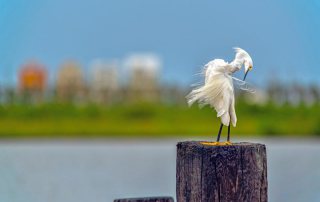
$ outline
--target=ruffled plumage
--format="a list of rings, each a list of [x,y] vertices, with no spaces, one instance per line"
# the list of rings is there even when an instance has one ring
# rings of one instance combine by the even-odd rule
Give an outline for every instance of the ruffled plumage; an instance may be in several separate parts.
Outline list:
[[[230,124],[230,119],[233,126],[236,126],[237,119],[234,107],[234,90],[232,81],[232,77],[230,75],[230,69],[228,68],[229,64],[222,60],[218,59],[210,62],[206,65],[204,70],[205,76],[205,84],[191,91],[187,97],[188,103],[190,105],[197,101],[201,107],[208,104],[215,109],[217,113],[217,117],[220,117],[222,123],[227,126]]]
[[[189,106],[196,102],[198,102],[201,107],[208,104],[217,111],[217,117],[220,117],[222,124],[229,126],[231,122],[234,127],[236,126],[237,120],[235,109],[235,104],[234,91],[233,80],[235,80],[236,86],[243,90],[254,92],[247,83],[231,76],[235,72],[241,69],[243,65],[246,73],[251,70],[253,65],[252,60],[250,56],[247,52],[240,48],[234,48],[236,53],[235,58],[230,64],[221,59],[216,59],[209,62],[204,68],[203,73],[205,77],[204,84],[192,90],[186,97],[188,101]]]

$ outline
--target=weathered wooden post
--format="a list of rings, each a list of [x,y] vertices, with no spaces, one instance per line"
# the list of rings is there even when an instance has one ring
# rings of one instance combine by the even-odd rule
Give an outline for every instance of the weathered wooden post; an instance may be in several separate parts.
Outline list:
[[[177,185],[176,189],[177,193],[177,202],[263,202],[267,202],[267,169],[266,148],[264,144],[246,143],[238,143],[227,146],[207,146],[197,142],[192,141],[190,142],[180,142],[177,146],[177,171],[176,175]]]
[[[135,198],[119,199],[115,199],[114,202],[174,202],[173,198],[171,197],[147,197],[143,198]]]

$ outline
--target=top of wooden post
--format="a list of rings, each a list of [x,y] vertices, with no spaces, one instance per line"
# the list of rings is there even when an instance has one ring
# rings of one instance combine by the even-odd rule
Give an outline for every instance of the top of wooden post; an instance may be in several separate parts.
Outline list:
[[[258,148],[265,149],[265,145],[260,143],[241,142],[237,143],[232,143],[232,145],[215,146],[202,144],[203,141],[186,141],[182,142],[178,142],[177,147],[180,148],[188,148],[188,150],[196,150],[194,151],[201,149],[208,149],[210,150],[221,149],[225,150],[229,148],[239,148],[243,147],[248,148]]]

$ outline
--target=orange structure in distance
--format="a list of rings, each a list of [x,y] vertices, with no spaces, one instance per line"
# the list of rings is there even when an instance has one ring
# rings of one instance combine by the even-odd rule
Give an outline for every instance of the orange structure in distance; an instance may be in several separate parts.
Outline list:
[[[45,66],[37,62],[33,61],[22,65],[22,67],[19,74],[19,88],[21,91],[36,92],[44,92],[45,89],[47,85],[47,71],[45,68]]]

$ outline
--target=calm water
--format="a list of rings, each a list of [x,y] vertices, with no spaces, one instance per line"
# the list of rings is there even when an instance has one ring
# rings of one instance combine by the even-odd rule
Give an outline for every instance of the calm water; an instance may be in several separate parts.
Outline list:
[[[178,140],[155,141],[114,141],[103,140],[99,141],[62,141],[46,142],[42,141],[0,142],[0,202],[86,202],[90,201],[99,202],[111,202],[114,198],[161,195],[175,196],[175,145]],[[267,145],[268,157],[269,202],[287,202],[320,201],[320,140],[314,140],[301,141],[298,140],[259,140]]]

